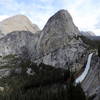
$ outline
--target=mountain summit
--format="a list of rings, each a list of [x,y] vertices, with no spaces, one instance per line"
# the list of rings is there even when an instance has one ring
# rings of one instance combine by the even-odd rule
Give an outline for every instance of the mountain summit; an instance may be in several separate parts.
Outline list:
[[[50,18],[45,26],[42,31],[41,34],[37,47],[41,51],[46,52],[44,53],[51,51],[49,50],[53,51],[51,50],[58,48],[60,46],[61,48],[61,45],[66,45],[71,38],[76,37],[80,35],[79,32],[78,28],[74,25],[72,18],[68,12],[67,10],[61,10],[59,11]]]
[[[39,29],[37,25],[31,23],[31,22],[26,16],[22,15],[15,15],[17,16],[9,17],[9,18],[4,20],[1,22],[0,23],[0,29],[1,33],[5,34],[15,31],[29,31],[33,33],[37,32],[38,30],[39,32]]]
[[[38,62],[40,61],[46,64],[53,65],[51,66],[65,67],[67,63],[68,64],[71,65],[71,66],[76,63],[77,69],[78,67],[80,62],[78,62],[78,59],[84,59],[82,58],[87,52],[87,45],[84,43],[83,42],[80,36],[82,36],[81,35],[78,29],[75,25],[70,14],[69,14],[67,10],[60,10],[49,19],[41,32],[40,37],[38,40],[37,46],[36,48],[39,56],[41,56],[41,60],[40,58]]]
[[[43,30],[46,34],[47,33],[50,32],[48,33],[52,32],[55,33],[53,32],[58,33],[59,32],[60,33],[64,32],[69,33],[71,34],[69,35],[73,35],[71,33],[75,33],[78,34],[79,33],[78,29],[74,24],[71,16],[67,10],[61,10],[59,11],[50,18],[45,26]]]

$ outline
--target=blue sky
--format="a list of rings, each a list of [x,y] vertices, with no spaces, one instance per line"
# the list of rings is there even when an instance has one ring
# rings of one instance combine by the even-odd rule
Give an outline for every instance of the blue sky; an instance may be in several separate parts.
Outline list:
[[[65,9],[69,11],[69,12],[73,18],[74,22],[79,29],[85,31],[92,31],[96,33],[98,35],[100,35],[100,0],[0,0],[0,21],[10,16],[11,16],[19,14],[23,14],[27,16],[32,22],[36,24],[42,29],[46,23],[49,18],[56,12],[61,9]]]

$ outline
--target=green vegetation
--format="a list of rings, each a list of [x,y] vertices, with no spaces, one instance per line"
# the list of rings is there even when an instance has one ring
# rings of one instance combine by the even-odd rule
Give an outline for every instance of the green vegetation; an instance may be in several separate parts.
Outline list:
[[[85,43],[89,45],[89,49],[91,49],[95,51],[99,50],[98,51],[98,55],[100,58],[100,40],[92,40],[84,36],[80,36],[80,37],[83,41]]]
[[[98,47],[96,41],[94,41],[84,36],[79,36],[83,41],[84,43],[88,44],[90,49],[96,49]]]
[[[5,56],[4,55],[3,59],[9,59],[7,60],[12,59],[13,59],[17,56],[13,54],[10,54]]]
[[[20,58],[18,61],[17,59],[16,67],[17,66],[20,66],[22,68],[22,72],[19,74],[13,73],[9,76],[5,78],[0,79],[0,86],[3,87],[4,87],[4,91],[1,91],[0,94],[0,100],[86,100],[85,94],[84,93],[80,85],[75,85],[74,82],[73,72],[72,74],[69,70],[65,70],[60,68],[55,68],[51,66],[43,64],[37,65],[33,63],[28,59],[25,60],[25,59]],[[27,69],[27,68],[31,68],[35,75],[31,76],[26,73]],[[20,62],[19,64],[18,62],[20,59]],[[18,65],[17,64],[18,63]]]
[[[19,64],[17,64],[19,61],[19,57],[17,55],[9,54],[9,55],[2,57],[1,56],[0,65],[0,69],[5,68],[14,68],[17,67],[15,66]]]

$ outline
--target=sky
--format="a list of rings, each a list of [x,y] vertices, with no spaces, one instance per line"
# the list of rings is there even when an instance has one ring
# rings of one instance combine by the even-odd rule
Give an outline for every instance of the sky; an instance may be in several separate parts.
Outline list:
[[[61,9],[66,9],[71,15],[75,24],[79,29],[81,31],[91,31],[95,33],[96,35],[100,35],[100,0],[0,0],[0,21],[5,20],[3,19],[10,17],[8,16],[12,16],[20,14],[26,15],[32,22],[33,23],[38,25],[40,29],[42,29],[50,17],[55,13]]]

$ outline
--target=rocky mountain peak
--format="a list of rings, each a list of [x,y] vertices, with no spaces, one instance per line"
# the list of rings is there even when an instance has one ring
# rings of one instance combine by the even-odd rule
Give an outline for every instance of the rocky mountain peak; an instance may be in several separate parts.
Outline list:
[[[68,12],[67,10],[61,10],[56,13],[48,20],[46,25],[45,26],[42,31],[36,32],[38,31],[38,29],[35,29],[35,25],[33,25],[27,17],[23,15],[17,15],[9,18],[5,20],[0,23],[0,27],[1,33],[7,34],[8,32],[9,34],[0,39],[0,55],[3,56],[11,54],[19,54],[23,53],[23,48],[25,49],[24,51],[27,51],[32,59],[32,61],[34,61],[37,63],[43,63],[54,66],[61,67],[65,68],[66,63],[70,65],[71,64],[73,65],[79,58],[80,60],[82,55],[83,56],[87,51],[87,46],[84,44],[79,35],[81,35],[78,33],[80,33],[77,27],[75,26],[71,16]],[[31,34],[34,33],[37,32],[37,33],[38,34]],[[79,67],[81,66],[76,65]],[[12,32],[13,31],[15,32]],[[12,33],[9,33],[10,32]]]
[[[59,11],[50,18],[45,26],[42,31],[41,34],[40,38],[38,42],[37,49],[41,52],[46,52],[44,53],[51,51],[60,47],[63,45],[67,45],[68,42],[75,37],[77,37],[79,35],[79,31],[78,29],[74,24],[72,18],[68,12],[67,10],[61,10]]]
[[[74,33],[74,35],[79,33],[78,29],[74,24],[71,16],[67,10],[61,10],[59,11],[50,18],[45,26],[43,30],[45,33],[58,33],[56,34],[61,33],[62,35],[62,31],[64,34],[66,31],[67,35],[69,32],[69,35],[73,35],[71,34]]]
[[[95,33],[94,33],[91,31],[81,31],[80,34],[81,34],[88,37],[91,36],[96,36]]]
[[[49,20],[50,22],[58,19],[60,20],[61,18],[63,20],[68,19],[72,20],[72,19],[68,11],[66,10],[61,10],[59,11],[52,16]]]
[[[37,32],[38,30],[39,32],[39,29],[37,25],[31,23],[31,22],[26,16],[22,15],[16,15],[12,17],[10,17],[6,19],[1,22],[0,23],[0,29],[1,33],[5,34],[15,31],[29,31],[33,33]]]
[[[47,64],[54,66],[65,67],[67,63],[68,64],[71,66],[70,64],[74,65],[78,60],[79,59],[83,59],[82,56],[86,54],[84,53],[87,53],[87,46],[81,39],[79,31],[77,27],[75,26],[71,16],[68,12],[69,11],[64,10],[60,10],[50,18],[45,26],[41,32],[40,37],[39,37],[36,49],[37,49],[38,53],[37,55],[41,56],[40,57],[40,59],[36,61],[39,62],[39,61],[44,63]],[[79,65],[77,65],[77,68],[81,66]]]

